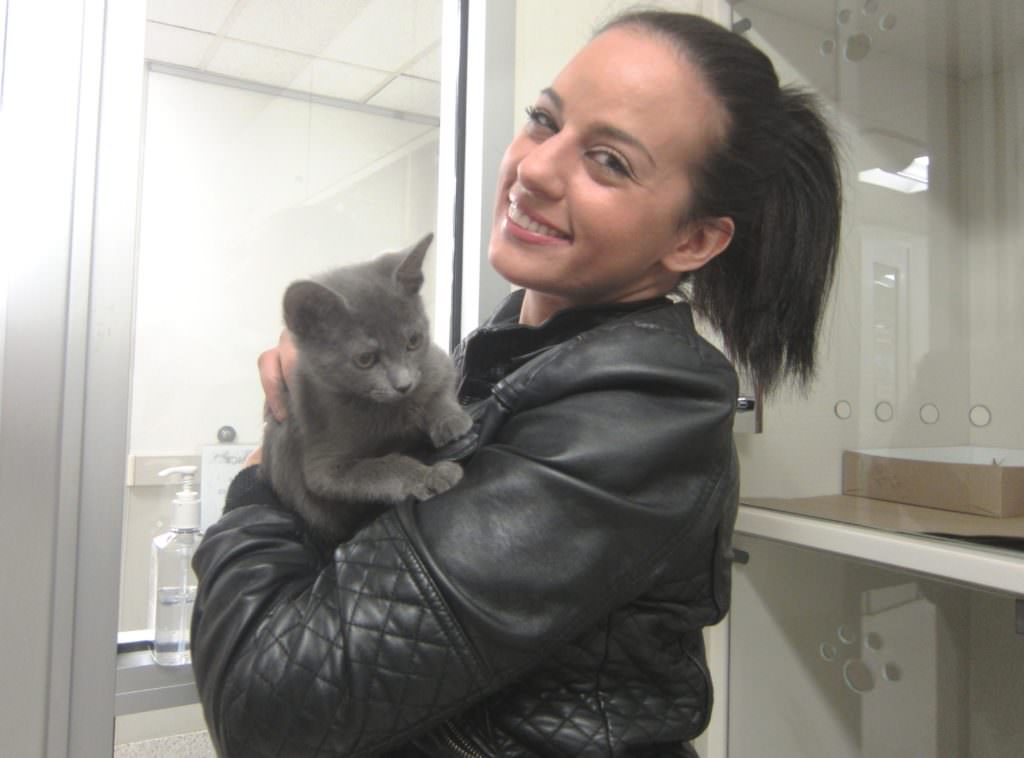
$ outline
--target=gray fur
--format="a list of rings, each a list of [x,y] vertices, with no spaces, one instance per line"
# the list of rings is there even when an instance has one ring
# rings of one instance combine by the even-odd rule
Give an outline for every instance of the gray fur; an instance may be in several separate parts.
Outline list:
[[[466,433],[472,419],[460,408],[454,393],[454,368],[447,354],[430,341],[428,323],[419,291],[423,282],[422,263],[433,234],[402,252],[384,254],[369,262],[339,268],[313,279],[294,282],[286,290],[283,305],[285,322],[298,349],[298,360],[287,390],[288,419],[280,423],[267,413],[261,472],[284,502],[295,509],[317,532],[333,540],[343,539],[383,508],[411,497],[422,500],[449,489],[462,478],[462,469],[452,461],[426,465],[404,453],[424,441],[438,448]]]

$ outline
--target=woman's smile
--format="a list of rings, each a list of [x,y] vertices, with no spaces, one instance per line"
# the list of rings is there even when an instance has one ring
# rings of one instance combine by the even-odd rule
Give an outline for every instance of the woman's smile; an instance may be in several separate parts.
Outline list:
[[[510,235],[525,242],[533,244],[563,244],[572,241],[571,235],[567,232],[561,230],[533,212],[523,208],[515,198],[511,196],[508,199],[508,206],[506,216],[505,232]]]

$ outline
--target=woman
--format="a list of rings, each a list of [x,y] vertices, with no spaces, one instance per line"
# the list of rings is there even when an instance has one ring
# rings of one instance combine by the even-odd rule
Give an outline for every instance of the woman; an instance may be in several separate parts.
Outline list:
[[[839,221],[839,174],[827,129],[805,96],[780,88],[769,60],[740,37],[692,15],[643,11],[619,16],[594,37],[540,96],[502,162],[489,254],[492,265],[519,289],[459,350],[460,392],[476,421],[459,454],[466,476],[454,489],[429,501],[390,510],[346,542],[324,551],[248,470],[234,483],[225,514],[209,531],[194,563],[201,582],[193,622],[194,669],[212,736],[224,756],[397,755],[408,756],[693,755],[689,742],[706,727],[712,704],[700,630],[722,619],[729,605],[729,545],[739,489],[731,427],[737,387],[732,364],[694,332],[689,304],[720,330],[733,360],[769,390],[788,376],[805,382],[812,374],[816,333],[834,269]],[[276,352],[263,367],[272,386],[281,372]]]

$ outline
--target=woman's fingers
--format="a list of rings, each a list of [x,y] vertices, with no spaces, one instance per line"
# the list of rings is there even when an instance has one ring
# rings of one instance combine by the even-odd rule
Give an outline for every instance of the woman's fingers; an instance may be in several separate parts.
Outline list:
[[[280,337],[278,345],[261,353],[258,359],[258,370],[267,405],[272,416],[279,421],[284,421],[287,416],[286,394],[288,383],[294,371],[297,355],[297,351],[289,333],[286,329]]]

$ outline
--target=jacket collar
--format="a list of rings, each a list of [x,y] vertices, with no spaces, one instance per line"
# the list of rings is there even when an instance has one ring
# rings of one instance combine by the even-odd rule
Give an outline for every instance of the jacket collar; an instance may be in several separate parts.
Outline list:
[[[460,376],[459,396],[465,401],[486,398],[494,384],[525,363],[548,349],[581,333],[625,315],[670,305],[672,301],[667,296],[639,301],[576,307],[560,311],[539,326],[520,325],[518,319],[524,296],[524,290],[517,290],[505,298],[488,320],[466,338],[456,351],[454,357]]]

